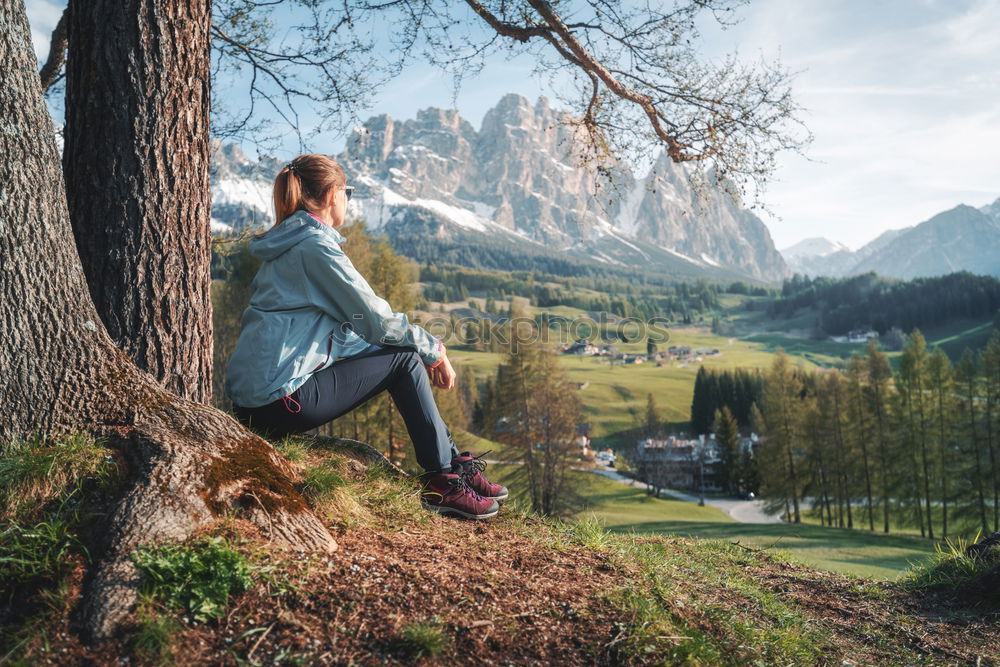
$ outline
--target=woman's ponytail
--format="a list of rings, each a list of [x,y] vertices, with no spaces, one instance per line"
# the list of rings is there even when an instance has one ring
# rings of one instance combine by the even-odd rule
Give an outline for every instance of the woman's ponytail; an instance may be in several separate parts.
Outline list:
[[[275,180],[273,191],[273,202],[275,214],[275,223],[278,224],[300,208],[302,201],[302,186],[293,163],[289,163],[280,171]]]
[[[286,164],[276,176],[273,189],[273,201],[276,227],[298,209],[315,210],[323,208],[330,189],[346,185],[345,175],[340,165],[328,156],[320,154],[303,154]]]

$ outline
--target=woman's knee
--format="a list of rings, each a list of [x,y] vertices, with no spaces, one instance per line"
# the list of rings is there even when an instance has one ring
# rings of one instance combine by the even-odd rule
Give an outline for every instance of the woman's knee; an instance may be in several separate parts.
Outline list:
[[[419,369],[422,364],[422,360],[418,353],[415,350],[407,348],[401,348],[400,356],[402,365],[409,369]]]

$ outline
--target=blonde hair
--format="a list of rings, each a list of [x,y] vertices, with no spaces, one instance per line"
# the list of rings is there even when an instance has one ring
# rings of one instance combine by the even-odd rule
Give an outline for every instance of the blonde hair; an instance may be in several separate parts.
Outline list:
[[[333,188],[346,186],[345,174],[341,166],[331,158],[322,154],[302,154],[284,166],[275,179],[273,190],[273,201],[275,216],[275,227],[296,211],[302,209],[307,210],[324,208],[329,191]]]

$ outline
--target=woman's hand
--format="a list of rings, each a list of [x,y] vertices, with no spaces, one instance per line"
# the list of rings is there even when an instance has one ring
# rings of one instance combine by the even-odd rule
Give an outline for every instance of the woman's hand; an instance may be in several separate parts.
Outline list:
[[[444,389],[449,389],[453,387],[456,379],[456,374],[446,353],[441,357],[442,361],[438,366],[429,371],[431,381],[433,386]]]

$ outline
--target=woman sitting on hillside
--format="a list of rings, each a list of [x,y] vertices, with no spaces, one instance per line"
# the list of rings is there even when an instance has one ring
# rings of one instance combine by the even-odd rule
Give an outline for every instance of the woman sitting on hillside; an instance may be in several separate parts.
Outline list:
[[[456,377],[441,341],[393,310],[385,300],[376,295],[339,246],[347,240],[336,230],[344,224],[347,202],[352,192],[340,165],[325,155],[305,153],[286,165],[276,177],[273,194],[277,225],[250,241],[249,251],[264,261],[252,284],[253,294],[242,318],[240,335],[228,367],[226,387],[240,421],[278,436],[304,432],[335,419],[387,389],[404,421],[426,479],[421,497],[424,508],[476,519],[492,517],[499,510],[497,501],[508,497],[507,488],[488,481],[481,473],[485,465],[467,452],[460,455],[434,401],[431,385],[451,389]]]

